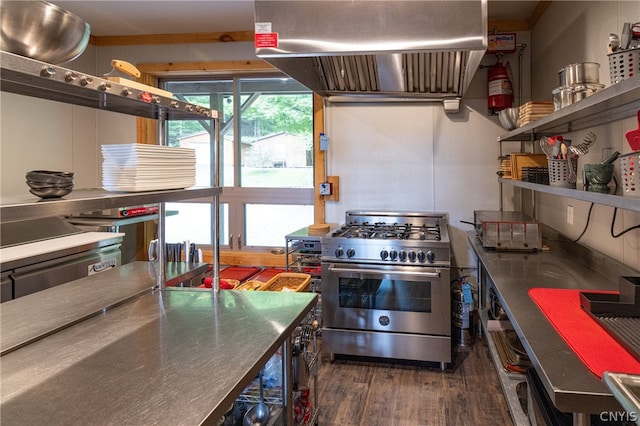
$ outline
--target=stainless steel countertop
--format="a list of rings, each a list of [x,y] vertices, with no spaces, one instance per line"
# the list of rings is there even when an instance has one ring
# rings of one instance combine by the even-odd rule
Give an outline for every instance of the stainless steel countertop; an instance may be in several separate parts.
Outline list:
[[[4,354],[19,347],[108,309],[146,292],[150,292],[156,285],[157,264],[148,262],[133,262],[117,268],[93,275],[3,303],[0,308],[0,354]],[[169,263],[165,272],[167,282],[179,281],[205,272],[208,266],[206,263],[193,264],[179,263]]]
[[[316,293],[292,293],[225,291],[218,293],[197,289],[164,289],[145,292],[121,304],[9,353],[1,358],[0,423],[4,425],[45,424],[83,425],[120,424],[192,424],[210,423],[220,419],[240,393],[256,375],[262,366],[300,323],[316,302]],[[30,322],[35,311],[5,313],[3,304],[2,327],[6,318]],[[124,280],[128,285],[137,286],[135,275],[145,275],[139,268],[134,268],[136,273],[122,271]],[[93,292],[76,293],[77,303]],[[70,309],[79,304],[70,303]]]
[[[603,274],[596,258],[585,253],[579,254],[565,249],[561,243],[544,240],[551,250],[534,253],[501,252],[485,250],[473,232],[468,232],[468,239],[496,290],[505,310],[509,317],[549,395],[557,408],[564,412],[587,413],[597,414],[605,410],[617,410],[621,409],[610,392],[597,376],[589,371],[555,330],[527,293],[530,288],[540,287],[596,290],[618,290],[618,275],[609,273]],[[615,262],[610,259],[608,264]]]

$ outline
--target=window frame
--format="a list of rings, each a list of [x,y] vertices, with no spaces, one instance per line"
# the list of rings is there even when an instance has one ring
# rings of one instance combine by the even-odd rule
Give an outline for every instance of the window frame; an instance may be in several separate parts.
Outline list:
[[[316,115],[313,110],[313,152],[314,160],[313,183],[311,188],[289,188],[241,187],[241,171],[240,144],[236,137],[240,132],[241,120],[234,119],[241,116],[242,102],[234,102],[233,118],[234,136],[233,157],[234,167],[233,186],[222,186],[223,190],[220,196],[220,205],[228,205],[228,233],[220,243],[220,250],[239,250],[251,252],[268,252],[275,246],[258,246],[246,244],[246,205],[255,204],[310,205],[314,207],[314,218],[317,210],[315,195],[317,184],[317,175],[315,171],[317,158],[316,151]],[[291,78],[279,71],[270,70],[268,71],[229,73],[216,73],[215,75],[187,74],[176,76],[170,74],[163,76],[158,81],[160,87],[169,82],[191,81],[200,79],[225,80],[232,81],[233,93],[234,98],[243,96],[239,87],[241,79]],[[205,199],[183,200],[182,203],[207,203],[211,201]],[[283,234],[282,244],[277,246],[285,246],[285,239]],[[314,93],[309,90],[309,94],[313,97],[315,102]],[[220,161],[224,161],[224,155],[220,154]],[[222,146],[224,138],[220,137],[220,142]],[[207,245],[206,248],[210,249],[212,245]],[[224,147],[220,146],[221,154]]]

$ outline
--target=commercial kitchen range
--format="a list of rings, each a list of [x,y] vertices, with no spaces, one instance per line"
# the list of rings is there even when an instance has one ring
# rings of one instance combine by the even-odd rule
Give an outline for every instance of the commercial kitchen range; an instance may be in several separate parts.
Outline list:
[[[388,211],[364,211],[350,210],[345,213],[345,224],[322,238],[323,349],[333,355],[340,354],[440,362],[443,371],[451,360],[450,248],[447,225],[447,215],[443,213]]]

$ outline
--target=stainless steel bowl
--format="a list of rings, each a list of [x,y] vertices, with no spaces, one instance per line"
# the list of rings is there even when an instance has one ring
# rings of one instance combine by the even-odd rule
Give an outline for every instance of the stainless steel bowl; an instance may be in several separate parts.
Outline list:
[[[90,35],[90,26],[81,18],[57,6],[45,1],[27,1],[1,0],[0,5],[0,50],[6,51],[52,64],[61,64],[75,59],[84,51],[88,44]]]
[[[514,107],[512,108],[506,108],[498,112],[499,119],[501,126],[507,130],[512,130],[519,127],[519,107]]]

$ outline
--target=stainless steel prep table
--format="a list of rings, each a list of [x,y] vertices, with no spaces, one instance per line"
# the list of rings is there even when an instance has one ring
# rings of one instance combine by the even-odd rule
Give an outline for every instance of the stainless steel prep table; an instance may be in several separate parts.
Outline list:
[[[504,252],[485,250],[473,231],[469,232],[468,239],[479,260],[481,283],[484,275],[495,289],[514,328],[521,340],[549,396],[559,410],[574,413],[574,424],[585,423],[589,419],[584,413],[598,414],[604,411],[621,410],[620,406],[606,387],[594,374],[589,371],[556,331],[527,293],[530,288],[540,287],[594,290],[618,290],[618,276],[614,274],[602,274],[598,261],[591,256],[581,255],[567,250],[554,241],[544,240],[551,250],[533,253]],[[620,267],[621,272],[634,274],[628,268]]]
[[[130,299],[90,317],[79,311],[84,319],[45,337],[5,354],[0,360],[1,382],[0,423],[4,425],[22,424],[137,424],[193,424],[213,423],[220,419],[243,389],[248,385],[271,355],[281,347],[287,348],[288,337],[315,304],[317,295],[310,293],[290,293],[223,291],[217,294],[209,290],[187,289],[142,290],[155,279],[144,262],[139,262],[113,271],[129,270],[128,280],[122,280],[122,286],[131,286]],[[13,301],[12,313],[2,310],[2,326],[9,322],[30,321],[36,307],[29,304],[30,296]],[[67,309],[85,311],[80,303],[71,303]],[[78,296],[77,300],[86,299],[90,291]],[[17,301],[28,311],[20,313]],[[49,293],[49,301],[56,299],[53,291]],[[68,322],[70,314],[61,312]],[[28,339],[33,330],[23,336]]]

